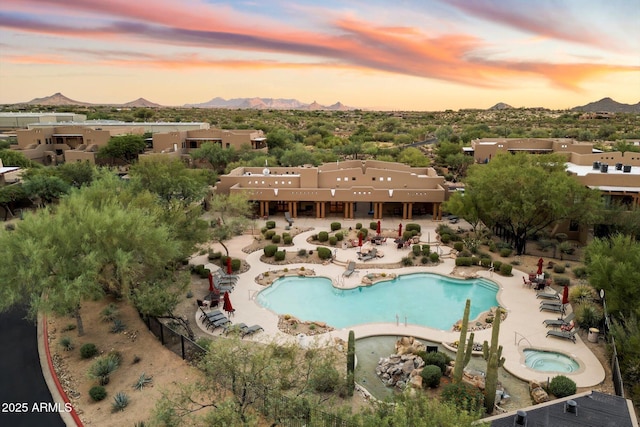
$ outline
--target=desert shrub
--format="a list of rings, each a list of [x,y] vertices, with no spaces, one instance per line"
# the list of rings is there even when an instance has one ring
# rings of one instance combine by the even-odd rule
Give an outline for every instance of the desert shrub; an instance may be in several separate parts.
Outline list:
[[[263,234],[263,235],[268,231],[267,227],[262,227],[260,230],[261,234]]]
[[[112,410],[113,412],[124,411],[124,409],[128,406],[129,402],[129,398],[126,393],[122,392],[118,392],[114,397],[114,402],[112,402]]]
[[[455,265],[458,266],[471,266],[471,258],[469,257],[457,257],[455,260]]]
[[[70,323],[63,328],[62,327],[62,332],[69,332],[74,330],[77,328],[76,324]]]
[[[421,376],[423,380],[423,387],[427,388],[435,388],[439,386],[442,375],[441,369],[435,365],[427,365],[423,367],[421,372]]]
[[[377,230],[377,222],[375,221],[371,222],[370,223],[369,228],[372,230]]]
[[[360,223],[356,223],[355,227],[357,231],[358,230],[361,230],[362,228],[362,224]]]
[[[439,262],[439,257],[438,253],[434,252],[433,252],[429,254],[429,258],[432,263],[436,263]]]
[[[239,259],[232,259],[231,266],[233,271],[235,272],[240,270],[242,263],[243,262]]]
[[[503,257],[509,257],[512,253],[512,249],[510,248],[501,248],[500,251],[500,256]]]
[[[426,256],[428,256],[430,253],[430,246],[426,244],[423,244],[422,247],[422,254]]]
[[[265,234],[265,239],[270,240],[276,235],[276,231],[274,230],[268,230]]]
[[[447,364],[452,360],[444,353],[440,352],[420,352],[418,355],[422,358],[426,365],[433,365],[437,366],[440,370],[442,375],[445,373]]]
[[[413,266],[413,261],[411,258],[407,257],[403,257],[401,261],[402,265],[405,266]]]
[[[451,241],[451,235],[449,234],[442,234],[440,235],[441,241],[442,243],[447,244]]]
[[[97,354],[98,350],[94,343],[87,343],[83,345],[82,345],[80,349],[80,354],[83,359],[87,359],[91,358]]]
[[[576,393],[577,388],[575,382],[569,378],[563,375],[559,375],[552,379],[549,385],[549,390],[555,397],[560,398],[570,396]]]
[[[103,400],[107,395],[107,393],[104,387],[103,386],[97,385],[98,386],[94,386],[89,390],[89,394],[92,400],[96,402]]]
[[[303,248],[298,250],[298,256],[305,256],[305,258],[308,254],[306,249]]]
[[[471,257],[472,255],[472,254],[469,250],[465,249],[464,250],[460,252],[457,256],[460,257]]]
[[[338,387],[340,380],[340,374],[335,367],[328,363],[324,363],[315,369],[310,380],[312,388],[318,392],[333,392]]]
[[[332,222],[330,225],[331,232],[332,231],[336,231],[341,229],[341,223],[339,222]]]
[[[337,241],[341,241],[344,240],[344,233],[340,232],[336,232],[338,233],[335,233],[335,238],[336,236]]]
[[[362,234],[362,237],[365,238],[368,236],[368,232],[369,230],[365,228],[361,228],[363,229],[360,229],[359,234]]]
[[[283,237],[283,243],[287,245],[288,245],[292,244],[292,240],[293,240],[292,236],[288,235],[284,236]]]
[[[553,271],[558,274],[561,274],[565,272],[565,266],[560,264],[555,264],[553,267]]]
[[[126,324],[119,319],[114,319],[110,331],[112,333],[118,333],[124,331],[126,328]]]
[[[276,226],[276,222],[272,220],[270,220],[266,222],[266,228],[270,230],[275,228]]]
[[[418,256],[421,254],[421,246],[418,244],[416,244],[412,246],[412,251],[413,255],[417,257]]]
[[[542,240],[538,240],[537,245],[539,250],[544,251],[546,251],[555,245],[555,243],[553,241],[545,239],[540,239]]]
[[[555,236],[556,240],[559,242],[564,242],[568,239],[568,235],[564,233],[557,233]]]
[[[445,224],[441,224],[436,228],[436,232],[439,234],[455,234],[455,232],[452,228]]]
[[[277,251],[277,245],[266,245],[264,249],[264,255],[267,257],[273,257]]]
[[[578,324],[582,327],[586,329],[591,328],[599,328],[601,325],[604,318],[603,310],[600,306],[593,302],[588,301],[579,304],[574,307],[575,317]]]
[[[59,341],[60,346],[62,347],[64,351],[70,351],[74,349],[74,347],[75,347],[71,338],[67,336],[63,336]]]
[[[573,304],[579,304],[585,302],[595,301],[598,297],[598,292],[594,287],[584,284],[586,285],[577,285],[570,288],[569,293],[569,301]]]
[[[575,248],[571,243],[567,241],[564,241],[557,246],[557,247],[560,252],[564,254],[570,255],[574,253],[575,252]]]
[[[500,271],[501,265],[502,265],[502,261],[496,261],[498,260],[494,261],[493,260],[494,270],[496,271]]]
[[[406,240],[411,240],[413,237],[413,232],[405,230],[404,232],[403,230],[402,236],[403,240],[408,241]]]
[[[120,362],[116,356],[112,354],[107,354],[96,359],[94,363],[90,367],[88,373],[89,377],[93,379],[97,379],[102,386],[103,386],[109,383],[110,375],[120,366]]]
[[[103,309],[100,313],[101,317],[102,322],[112,322],[118,316],[119,312],[117,305],[115,303],[111,303],[104,307]],[[201,266],[199,265],[200,266],[196,266],[196,270],[197,269]],[[202,265],[202,268],[204,268],[204,265]]]
[[[587,271],[585,267],[577,267],[572,270],[572,271],[575,277],[578,278],[583,278],[587,277]]]
[[[425,264],[429,263],[429,257],[427,256],[422,256],[421,261],[422,264]]]
[[[555,284],[559,286],[569,286],[570,284],[570,279],[567,277],[556,277],[554,280]]]
[[[418,224],[414,223],[410,223],[406,225],[405,229],[409,231],[415,231],[420,234],[421,228],[422,227]]]
[[[477,413],[482,409],[484,402],[484,395],[478,388],[464,382],[447,384],[442,390],[441,395],[442,401],[450,403],[454,405],[458,408],[466,411],[470,413]]]
[[[461,252],[464,248],[464,243],[462,242],[455,242],[454,245],[454,249],[459,252]]]
[[[506,263],[502,263],[500,267],[500,274],[504,276],[511,276],[512,272],[512,265]]]
[[[284,251],[276,251],[274,255],[275,262],[276,261],[283,261],[286,257],[286,252]]]
[[[476,266],[480,264],[480,258],[473,256],[471,258],[471,264],[474,266]]]
[[[494,242],[491,242],[489,245],[489,251],[491,252],[495,252],[493,253],[497,252],[497,247]]]
[[[336,246],[337,242],[337,238],[334,236],[330,236],[329,239],[329,244],[332,246]]]
[[[320,242],[324,242],[328,241],[329,236],[328,232],[324,231],[322,231],[318,233],[318,241]]]
[[[218,251],[210,251],[208,257],[209,260],[212,261],[219,260],[222,256],[222,252]]]
[[[317,250],[318,255],[320,259],[324,260],[329,259],[333,256],[332,255],[331,249],[324,247],[318,247]]]
[[[492,261],[491,258],[481,258],[480,261],[481,266],[486,268],[490,268],[491,266]]]
[[[203,337],[201,337],[196,340],[196,344],[200,347],[206,350],[208,350],[210,346],[213,341],[211,338]]]
[[[281,236],[277,234],[274,234],[271,239],[271,241],[275,244],[277,244],[281,242]]]

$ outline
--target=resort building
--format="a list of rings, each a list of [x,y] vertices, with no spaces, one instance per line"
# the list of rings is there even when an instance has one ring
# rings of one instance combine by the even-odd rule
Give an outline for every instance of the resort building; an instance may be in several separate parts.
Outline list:
[[[191,150],[199,148],[206,143],[211,143],[216,144],[224,148],[233,148],[237,150],[244,146],[248,146],[255,150],[267,150],[266,138],[264,134],[261,130],[237,130],[215,129],[199,129],[195,130],[187,130],[158,133],[153,134],[152,153],[164,153],[177,152],[183,154],[188,154]]]
[[[474,157],[476,163],[486,163],[499,152],[525,152],[534,154],[557,153],[564,153],[570,156],[570,153],[589,154],[593,153],[593,144],[584,142],[578,142],[572,139],[567,139],[563,138],[555,139],[523,138],[485,138],[471,141],[471,147],[463,147],[464,153]]]
[[[352,160],[325,164],[318,167],[309,166],[293,167],[239,167],[222,176],[214,190],[219,194],[243,193],[257,205],[256,215],[263,217],[286,211],[293,218],[303,215],[321,218],[335,216],[351,219],[358,217],[369,217],[373,219],[394,216],[409,220],[417,216],[429,216],[436,220],[442,219],[441,203],[446,200],[447,192],[444,186],[445,180],[431,167],[414,168],[404,164],[371,160]]]
[[[26,129],[29,125],[42,123],[50,126],[53,124],[63,122],[82,122],[86,120],[86,115],[67,112],[62,113],[54,112],[39,113],[15,112],[2,112],[0,115],[0,130],[9,130]]]

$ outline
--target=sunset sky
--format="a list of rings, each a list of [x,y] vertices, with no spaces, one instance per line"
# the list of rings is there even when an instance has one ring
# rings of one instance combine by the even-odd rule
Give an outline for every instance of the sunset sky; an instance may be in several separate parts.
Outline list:
[[[640,0],[550,0],[520,1],[498,0],[303,0],[299,1],[133,0],[4,0],[0,5],[0,103],[22,102],[60,92],[75,100],[96,103],[125,103],[141,97],[163,105],[172,106],[205,102],[215,97],[229,98],[250,97],[290,98],[327,105],[340,101],[351,107],[386,110],[436,110],[489,107],[501,101],[516,107],[570,108],[609,96],[619,102],[634,104],[640,101]]]

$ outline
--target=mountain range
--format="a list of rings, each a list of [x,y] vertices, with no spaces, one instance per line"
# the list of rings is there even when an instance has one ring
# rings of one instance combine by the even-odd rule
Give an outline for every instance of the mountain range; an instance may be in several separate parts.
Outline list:
[[[313,111],[317,110],[340,111],[354,110],[355,108],[346,106],[340,102],[327,106],[314,102],[307,104],[296,99],[274,98],[239,98],[227,99],[216,97],[204,103],[187,104],[183,107],[190,108],[244,109],[255,109],[262,110],[266,109],[281,110],[302,110]],[[30,101],[13,104],[18,105],[68,106],[89,106],[106,105],[124,108],[161,108],[165,106],[141,98],[122,104],[99,104],[77,101],[69,98],[60,93],[56,93],[53,95],[41,98],[35,98]],[[571,111],[623,113],[640,113],[640,101],[636,104],[626,104],[617,102],[607,97],[595,102],[571,108]],[[512,109],[510,105],[501,102],[488,109],[493,110]]]

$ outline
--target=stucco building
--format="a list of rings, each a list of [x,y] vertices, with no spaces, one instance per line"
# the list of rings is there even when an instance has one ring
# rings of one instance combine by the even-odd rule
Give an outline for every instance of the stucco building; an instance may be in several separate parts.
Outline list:
[[[243,193],[256,204],[256,215],[263,217],[288,211],[293,218],[303,215],[313,216],[317,218],[338,217],[349,219],[364,217],[375,219],[392,216],[397,216],[409,220],[417,216],[442,219],[441,203],[446,199],[447,191],[444,186],[444,177],[438,175],[434,169],[429,167],[417,168],[398,163],[369,160],[351,160],[324,164],[318,167],[309,166],[295,167],[239,167],[220,177],[214,192],[221,194]]]
[[[572,153],[585,154],[591,154],[593,151],[593,144],[584,142],[578,142],[572,139],[561,138],[555,139],[533,138],[484,138],[471,141],[471,147],[464,147],[464,153],[474,157],[476,163],[485,163],[489,161],[498,153],[509,152],[513,153],[518,152],[525,152],[534,154],[557,153],[563,153],[569,155]]]
[[[164,153],[177,152],[183,154],[188,154],[191,150],[199,148],[206,143],[210,143],[217,144],[223,148],[230,148],[239,149],[243,146],[249,146],[253,149],[267,150],[266,138],[264,134],[261,130],[237,130],[215,129],[199,129],[195,130],[187,130],[153,133],[152,153]]]

